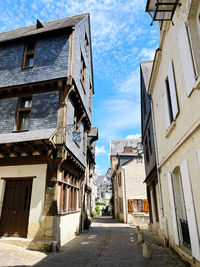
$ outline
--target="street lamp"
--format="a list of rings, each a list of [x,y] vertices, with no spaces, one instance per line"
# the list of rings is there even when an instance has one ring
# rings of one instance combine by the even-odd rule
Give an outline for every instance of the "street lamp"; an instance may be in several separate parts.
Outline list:
[[[147,11],[152,18],[151,26],[155,20],[156,21],[162,21],[160,22],[167,21],[172,21],[173,24],[173,22],[172,20],[177,6],[181,6],[181,3],[179,3],[179,0],[148,0],[147,2],[146,9],[146,13]]]

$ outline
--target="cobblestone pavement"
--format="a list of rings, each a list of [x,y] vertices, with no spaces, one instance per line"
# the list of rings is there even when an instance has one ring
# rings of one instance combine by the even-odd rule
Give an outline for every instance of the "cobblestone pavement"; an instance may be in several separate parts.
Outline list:
[[[87,266],[88,267],[130,267],[128,266],[139,267],[161,266],[165,267],[170,266],[182,267],[186,266],[174,252],[168,248],[163,247],[161,242],[154,235],[153,238],[147,230],[144,230],[144,236],[151,244],[153,255],[151,259],[144,259],[142,255],[142,246],[137,241],[137,236],[134,228],[128,225],[117,222],[107,217],[99,217],[93,221],[90,232],[85,234],[81,234],[61,248],[59,253],[56,252],[47,254],[39,252],[27,250],[16,246],[0,244],[0,266],[23,266],[52,267],[56,266],[77,267]]]
[[[159,240],[154,236],[152,239],[148,231],[144,231],[145,238],[152,243],[152,247],[153,255],[151,259],[144,259],[142,255],[142,246],[137,241],[137,236],[134,228],[124,224],[115,222],[111,218],[99,217],[92,223],[91,231],[88,234],[79,236],[63,247],[61,252],[56,256],[48,258],[48,257],[36,265],[37,267],[56,266],[79,267],[85,266],[90,267],[125,267],[131,266],[138,267],[161,266],[166,267],[168,266],[173,267],[186,266],[174,252],[168,248],[164,248]]]

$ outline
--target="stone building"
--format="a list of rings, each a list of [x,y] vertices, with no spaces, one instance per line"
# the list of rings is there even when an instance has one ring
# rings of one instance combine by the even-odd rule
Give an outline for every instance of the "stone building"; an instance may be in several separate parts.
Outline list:
[[[113,197],[113,214],[116,219],[120,219],[122,222],[147,227],[149,222],[148,206],[146,188],[145,184],[143,183],[145,179],[145,170],[144,166],[143,153],[136,148],[141,139],[125,139],[123,140],[111,140],[110,149],[110,156],[112,173],[111,177],[112,181]]]
[[[156,154],[156,149],[154,139],[153,116],[151,109],[151,96],[147,93],[150,78],[153,64],[153,61],[146,62],[140,62],[140,79],[141,101],[141,125],[142,139],[142,143],[144,150],[145,171],[146,175],[145,181],[147,188],[147,196],[148,200],[149,208],[150,229],[156,233],[160,230],[159,225],[159,214],[161,197],[160,196],[160,189],[159,191],[160,186],[158,177],[157,173]]]
[[[0,34],[0,152],[0,236],[16,237],[12,242],[35,249],[48,247],[53,240],[62,245],[71,239],[82,229],[83,221],[83,201],[87,184],[85,178],[90,171],[86,171],[94,160],[94,153],[90,158],[88,163],[88,151],[92,145],[92,141],[87,145],[87,136],[91,129],[92,98],[94,92],[93,83],[92,54],[89,13],[42,24],[39,20],[35,25]],[[21,237],[24,239],[19,241],[17,237]]]
[[[106,206],[110,206],[110,201],[112,197],[112,188],[111,179],[110,175],[106,175],[108,174],[104,175],[96,175],[95,180],[95,181],[97,185],[97,201],[100,202],[105,203]]]
[[[169,245],[173,248],[192,266],[200,266],[200,207],[199,209],[200,197],[199,191],[200,185],[200,146],[199,142],[200,136],[200,115],[199,111],[200,93],[200,52],[199,48],[200,40],[200,22],[199,18],[200,10],[200,2],[197,0],[173,1],[165,1],[169,4],[168,9],[161,3],[156,6],[154,1],[149,0],[147,3],[147,10],[152,16],[154,20],[159,20],[159,25],[160,44],[155,54],[151,76],[148,89],[148,93],[152,95],[155,131],[157,148],[157,165],[161,183],[161,191],[163,202],[163,207],[160,207],[159,216],[160,214],[159,222],[162,232],[162,236]]]

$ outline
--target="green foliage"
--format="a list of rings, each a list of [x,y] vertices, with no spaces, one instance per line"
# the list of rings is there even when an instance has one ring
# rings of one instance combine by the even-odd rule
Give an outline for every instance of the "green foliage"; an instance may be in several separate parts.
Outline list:
[[[90,218],[95,218],[97,216],[97,212],[91,212],[90,216],[92,217]]]
[[[97,215],[100,215],[101,212],[99,206],[96,206],[95,208]]]
[[[102,202],[96,202],[96,205],[105,206],[106,206],[106,204]]]

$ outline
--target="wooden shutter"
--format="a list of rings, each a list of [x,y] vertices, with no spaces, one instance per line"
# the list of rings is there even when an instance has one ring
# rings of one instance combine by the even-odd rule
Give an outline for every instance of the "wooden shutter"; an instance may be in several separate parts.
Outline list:
[[[196,79],[195,78],[195,74],[193,60],[190,45],[189,38],[185,23],[184,22],[178,34],[177,39],[179,51],[184,78],[186,90],[187,95],[189,96],[191,92],[194,87]]]
[[[171,60],[170,62],[168,72],[168,77],[170,93],[171,97],[172,109],[173,115],[173,119],[175,119],[178,113],[178,106],[176,90],[175,79],[174,75],[173,64]]]
[[[175,206],[174,198],[174,194],[172,182],[172,177],[170,172],[167,173],[168,185],[169,194],[170,206],[172,220],[173,230],[173,234],[174,240],[177,245],[179,245],[179,238],[178,231],[177,220]]]
[[[149,212],[148,201],[147,200],[143,200],[143,208],[144,212]]]
[[[187,160],[186,160],[182,162],[180,167],[184,196],[185,202],[188,225],[190,237],[192,254],[196,259],[200,260],[200,247],[198,229],[196,219],[196,215],[194,205],[192,189],[190,177],[188,164]]]
[[[133,200],[128,200],[128,212],[131,213],[133,212]]]
[[[166,123],[166,129],[168,129],[171,124],[169,112],[168,98],[167,94],[166,83],[164,83],[164,96],[163,94],[164,100],[165,113]]]

